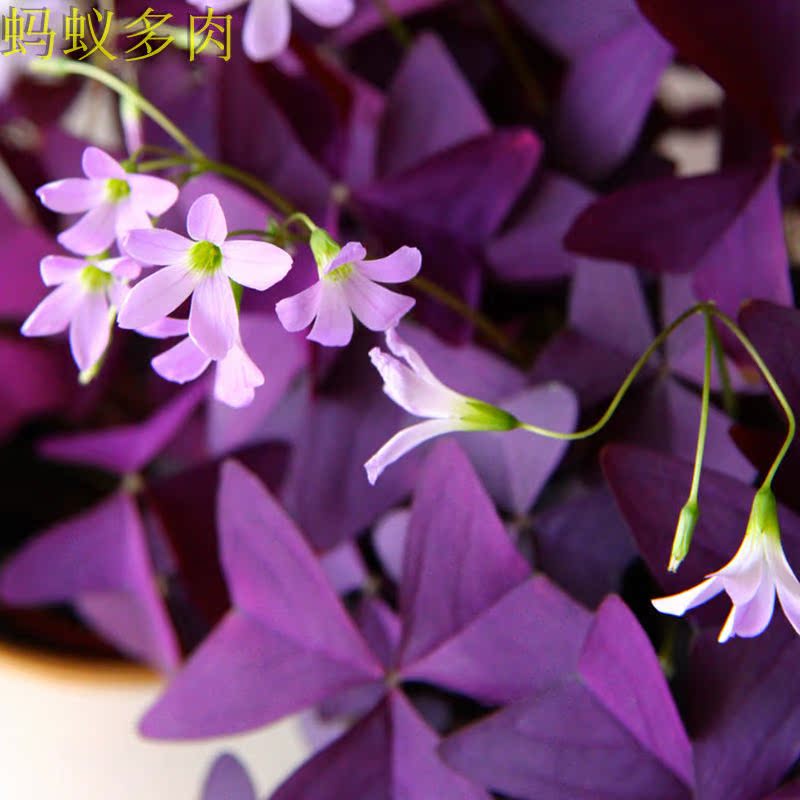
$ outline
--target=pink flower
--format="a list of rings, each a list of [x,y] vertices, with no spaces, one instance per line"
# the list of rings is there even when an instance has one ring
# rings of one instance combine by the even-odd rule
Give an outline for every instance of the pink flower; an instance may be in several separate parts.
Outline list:
[[[217,400],[236,409],[250,404],[254,397],[255,389],[264,383],[263,373],[247,354],[238,331],[233,345],[224,357],[218,360],[214,385],[214,395]],[[155,371],[166,380],[182,384],[197,379],[213,361],[188,336],[177,344],[155,357],[151,363]],[[188,321],[167,318],[142,332],[157,339],[187,334]]]
[[[109,248],[115,239],[119,240],[132,229],[151,227],[150,215],[158,216],[170,208],[178,198],[178,188],[173,182],[152,176],[127,173],[117,161],[97,147],[89,147],[83,152],[82,165],[86,178],[69,178],[48,183],[37,190],[37,196],[47,208],[60,213],[70,214],[86,212],[80,220],[58,236],[58,241],[73,252],[90,255],[100,253]]]
[[[69,327],[70,345],[75,362],[82,371],[89,370],[101,357],[108,345],[114,309],[119,308],[128,290],[127,280],[136,278],[140,271],[139,265],[125,257],[93,261],[88,259],[62,256],[47,256],[41,261],[40,270],[45,285],[58,287],[43,299],[22,325],[21,332],[26,336],[45,336],[62,332]]]
[[[319,281],[305,290],[276,304],[277,314],[286,331],[298,331],[308,326],[313,320],[314,324],[307,338],[328,346],[342,346],[348,344],[353,336],[353,314],[371,331],[385,331],[395,326],[414,305],[414,299],[389,290],[375,282],[395,283],[410,280],[420,271],[421,255],[417,248],[402,247],[383,259],[364,261],[366,251],[360,243],[350,242],[324,263],[318,256]]]
[[[354,10],[353,0],[290,0],[251,0],[245,18],[243,36],[243,44],[245,52],[249,58],[255,61],[265,61],[277,56],[287,47],[291,28],[291,6],[295,6],[301,13],[317,25],[324,27],[334,27],[344,23]],[[214,5],[215,13],[224,14],[242,4],[244,0],[219,0]],[[191,4],[203,10],[207,7],[205,0],[188,0]]]
[[[193,203],[187,215],[187,229],[191,239],[165,229],[135,230],[123,240],[123,251],[144,264],[168,265],[142,280],[133,287],[120,311],[119,323],[122,328],[140,329],[154,324],[173,311],[192,295],[188,332],[192,340],[210,359],[221,360],[236,343],[238,334],[238,313],[230,280],[262,292],[279,281],[289,272],[292,260],[289,254],[272,244],[256,241],[226,241],[227,225],[221,206],[214,194],[204,194]]]

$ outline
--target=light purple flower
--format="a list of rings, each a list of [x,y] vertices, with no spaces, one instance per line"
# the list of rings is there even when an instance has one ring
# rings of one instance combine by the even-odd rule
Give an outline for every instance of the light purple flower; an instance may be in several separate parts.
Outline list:
[[[286,331],[297,331],[307,327],[314,319],[314,324],[307,338],[328,346],[345,346],[353,337],[353,314],[371,331],[385,331],[395,326],[414,305],[414,299],[389,290],[375,282],[395,283],[410,280],[418,273],[421,266],[421,254],[416,248],[402,247],[383,259],[364,261],[366,251],[360,243],[349,242],[326,262],[318,263],[319,281],[305,290],[276,304],[277,314]]]
[[[254,397],[255,389],[264,383],[263,373],[246,352],[237,328],[234,344],[222,359],[218,359],[214,387],[214,397],[222,403],[237,408],[249,405]],[[181,384],[197,379],[213,361],[187,336],[182,341],[155,357],[151,363],[155,371],[167,380]],[[166,318],[161,322],[141,332],[157,338],[187,334],[187,321]]]
[[[21,332],[26,336],[44,336],[59,333],[69,328],[71,350],[76,363],[82,371],[90,369],[100,358],[108,345],[114,309],[119,308],[128,290],[128,280],[136,278],[140,271],[140,266],[127,257],[96,260],[63,256],[46,256],[39,265],[44,285],[58,287],[43,299],[22,325]]]
[[[386,467],[423,442],[450,432],[476,430],[512,430],[519,427],[519,422],[513,415],[488,403],[461,394],[449,388],[435,377],[416,350],[402,340],[393,327],[386,334],[386,342],[393,356],[374,347],[370,352],[370,358],[384,381],[384,392],[396,403],[413,415],[430,419],[399,431],[364,464],[368,478],[373,485]]]
[[[165,229],[134,230],[124,239],[123,248],[127,254],[143,263],[167,266],[135,284],[120,311],[120,327],[138,329],[153,325],[173,311],[192,295],[188,332],[192,340],[210,359],[221,360],[236,343],[238,335],[238,312],[230,280],[262,292],[284,278],[291,266],[292,260],[288,253],[269,243],[257,241],[226,241],[227,223],[218,199],[212,194],[204,194],[193,203],[187,215],[187,229],[191,239]]]
[[[696,586],[672,596],[653,599],[653,605],[663,613],[679,616],[725,591],[731,599],[733,606],[718,636],[719,642],[724,642],[733,636],[754,637],[763,632],[772,617],[776,591],[785,615],[796,631],[800,634],[800,585],[787,560],[782,547],[775,500],[770,490],[761,488],[756,496],[745,536],[738,550],[730,562]]]
[[[58,241],[73,252],[90,255],[100,253],[109,248],[115,239],[119,240],[132,229],[151,227],[151,216],[161,215],[174,204],[178,196],[178,187],[170,181],[153,176],[128,173],[115,159],[97,147],[88,147],[83,151],[82,166],[86,178],[67,178],[46,184],[37,190],[37,196],[46,207],[59,213],[70,214],[86,212],[80,220],[58,236]]]
[[[287,47],[291,29],[291,7],[293,6],[314,23],[323,27],[335,27],[346,21],[352,15],[354,8],[353,0],[251,0],[245,18],[243,36],[244,51],[249,58],[255,61],[266,61],[279,55]],[[243,4],[243,0],[219,0],[214,5],[215,14],[223,14]],[[193,5],[202,10],[206,9],[206,0],[187,0]]]

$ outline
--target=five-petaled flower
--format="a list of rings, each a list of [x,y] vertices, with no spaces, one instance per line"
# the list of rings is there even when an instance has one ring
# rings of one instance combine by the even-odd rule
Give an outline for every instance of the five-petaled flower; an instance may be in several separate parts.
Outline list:
[[[414,305],[413,298],[386,289],[376,282],[397,283],[409,280],[417,274],[421,266],[421,254],[417,248],[402,247],[384,258],[375,260],[365,260],[366,252],[361,243],[349,242],[340,249],[320,228],[312,233],[311,244],[318,266],[319,281],[298,294],[280,301],[276,306],[276,312],[285,329],[292,332],[304,329],[314,320],[314,324],[307,338],[328,346],[345,346],[353,337],[353,314],[371,331],[385,331],[395,326]]]
[[[678,594],[653,600],[653,605],[661,612],[678,616],[714,597],[724,590],[730,596],[733,606],[719,634],[718,640],[723,643],[733,636],[752,637],[759,635],[767,626],[773,613],[776,591],[785,615],[796,631],[800,634],[800,585],[785,556],[781,542],[775,497],[769,488],[761,488],[755,496],[745,536],[738,550],[730,562],[699,584]]]
[[[100,359],[109,343],[113,309],[119,308],[128,290],[128,280],[138,277],[140,266],[127,257],[97,260],[64,256],[48,256],[41,260],[40,271],[45,285],[58,287],[42,300],[22,325],[21,332],[27,336],[45,336],[62,332],[69,327],[70,345],[75,362],[82,371],[89,370]]]
[[[58,236],[58,241],[73,252],[90,255],[103,252],[133,229],[148,228],[152,225],[150,217],[163,214],[177,201],[178,189],[174,182],[153,176],[127,173],[115,159],[97,147],[87,147],[83,154],[82,163],[85,178],[68,178],[48,183],[37,189],[37,196],[46,207],[56,212],[69,214],[86,212],[81,219]]]
[[[446,386],[435,377],[418,353],[400,338],[395,329],[386,331],[387,344],[393,356],[374,347],[370,352],[370,358],[384,381],[383,391],[396,403],[413,415],[430,419],[399,431],[364,464],[369,480],[373,485],[384,469],[421,443],[443,434],[458,431],[508,431],[519,427],[519,421],[511,414],[486,402],[460,394]]]
[[[274,245],[258,241],[226,241],[228,231],[224,214],[217,198],[210,193],[196,199],[187,214],[187,229],[191,239],[165,229],[134,230],[123,240],[123,251],[144,264],[167,265],[134,285],[120,311],[119,323],[122,328],[139,329],[153,325],[176,309],[192,294],[192,300],[188,324],[189,337],[209,359],[222,360],[236,343],[238,334],[238,313],[231,281],[262,292],[284,278],[292,265],[291,255]]]

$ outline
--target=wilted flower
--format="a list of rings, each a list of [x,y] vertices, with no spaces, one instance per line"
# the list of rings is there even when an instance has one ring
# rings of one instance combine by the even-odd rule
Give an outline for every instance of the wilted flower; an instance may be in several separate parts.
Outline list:
[[[312,233],[311,244],[318,267],[319,280],[309,288],[278,303],[275,310],[286,331],[297,331],[307,327],[314,319],[314,324],[307,338],[328,346],[345,346],[353,337],[353,314],[371,331],[385,331],[395,326],[414,305],[414,299],[386,289],[375,282],[397,283],[409,280],[417,274],[421,266],[421,254],[416,248],[402,247],[383,259],[365,261],[366,251],[360,243],[350,242],[340,249],[320,228]]]
[[[136,278],[140,271],[139,265],[126,257],[97,260],[64,256],[48,256],[41,260],[40,271],[45,285],[58,287],[43,299],[22,325],[21,332],[27,336],[44,336],[59,333],[69,327],[70,345],[75,362],[82,371],[89,369],[99,360],[108,345],[113,317],[112,307],[119,308],[128,291],[128,280]]]
[[[754,500],[745,536],[738,550],[729,563],[696,586],[672,596],[654,599],[653,604],[659,611],[678,616],[714,597],[724,590],[732,600],[733,606],[718,637],[723,643],[733,636],[752,637],[759,635],[767,627],[773,612],[776,591],[784,613],[791,624],[800,634],[800,585],[787,560],[782,547],[775,498],[769,488],[761,488]]]
[[[238,328],[238,313],[230,280],[262,292],[279,281],[289,272],[292,260],[289,254],[274,245],[259,241],[226,241],[227,223],[218,199],[212,194],[205,194],[194,201],[187,215],[187,229],[191,239],[165,229],[135,230],[123,241],[123,249],[132,257],[146,264],[167,265],[134,286],[119,314],[120,327],[137,329],[152,325],[172,312],[193,293],[187,331],[195,344],[211,359],[221,360],[236,343]]]
[[[370,352],[370,358],[384,381],[384,392],[396,403],[413,415],[430,419],[399,431],[364,464],[369,480],[373,485],[384,469],[419,444],[445,433],[472,430],[493,430],[508,431],[519,427],[519,421],[511,414],[490,404],[461,394],[447,387],[436,378],[416,351],[401,339],[394,328],[386,332],[387,345],[396,358],[374,347]]]
[[[102,252],[111,246],[115,239],[120,239],[131,230],[151,227],[150,215],[157,216],[168,210],[178,198],[178,187],[170,181],[153,176],[127,173],[115,159],[97,147],[87,147],[83,153],[82,166],[86,178],[69,178],[48,183],[37,190],[37,196],[46,207],[56,212],[68,214],[87,212],[79,221],[58,236],[59,242],[72,251],[83,254],[93,254]]]

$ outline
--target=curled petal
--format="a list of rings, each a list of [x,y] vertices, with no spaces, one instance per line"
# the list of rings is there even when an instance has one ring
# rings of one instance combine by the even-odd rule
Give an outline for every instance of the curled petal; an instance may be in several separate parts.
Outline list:
[[[246,55],[254,61],[266,61],[280,54],[287,47],[291,25],[291,16],[289,0],[251,0],[245,18],[243,34],[243,45]]]
[[[66,329],[75,313],[84,295],[84,291],[78,280],[64,282],[43,299],[22,325],[21,331],[24,336],[44,336],[59,333]]]
[[[217,197],[213,194],[207,193],[197,198],[190,207],[187,217],[187,230],[191,238],[197,241],[210,241],[218,246],[223,244],[227,235],[228,231],[224,213]]]
[[[100,358],[108,345],[110,334],[109,306],[104,292],[100,291],[85,293],[70,322],[70,345],[74,360],[81,370],[86,370],[93,366]]]
[[[159,265],[177,264],[185,262],[188,256],[188,252],[193,243],[187,238],[165,229],[132,230],[121,242],[122,250],[131,257],[144,264]]]
[[[762,633],[769,623],[773,613],[775,597],[775,589],[771,580],[764,580],[759,585],[756,592],[750,600],[742,604],[735,604],[718,638],[719,642],[723,642],[733,635],[743,637],[754,637]]]
[[[79,213],[84,212],[104,202],[105,198],[105,182],[78,178],[69,178],[48,183],[38,189],[36,193],[43,205],[50,209],[59,213]]]
[[[62,245],[73,252],[88,255],[100,253],[109,248],[116,238],[116,222],[117,210],[115,205],[104,202],[90,210],[75,224],[60,234],[57,238]]]
[[[781,544],[779,540],[770,539],[766,545],[766,554],[769,568],[773,575],[776,589],[780,603],[785,615],[796,631],[800,634],[800,584],[787,560]]]
[[[362,244],[355,242],[347,242],[338,253],[323,270],[324,274],[327,274],[347,263],[359,262],[366,256],[366,251]]]
[[[354,8],[353,0],[293,0],[293,3],[301,13],[317,25],[324,27],[335,27],[342,24],[352,15]]]
[[[63,283],[71,278],[75,277],[78,272],[86,266],[86,260],[56,255],[44,257],[40,263],[40,273],[43,281],[46,286],[54,286]]]
[[[720,593],[723,589],[722,583],[718,577],[713,577],[707,579],[696,586],[674,595],[653,599],[652,604],[659,612],[677,616],[681,616],[691,609],[705,602]]]
[[[416,248],[404,246],[384,258],[380,259],[361,261],[358,266],[360,273],[371,280],[383,283],[396,283],[408,281],[417,275],[421,267],[421,252]]]
[[[119,312],[118,321],[121,328],[136,329],[152,325],[168,315],[184,302],[194,290],[197,279],[187,268],[181,265],[173,265],[165,267],[146,277],[133,287]]]
[[[276,305],[276,313],[284,329],[290,332],[295,332],[306,328],[316,316],[319,310],[322,291],[322,282],[317,282],[311,286],[297,294],[279,301]]]
[[[275,245],[266,242],[250,241],[231,241],[222,243],[223,269],[228,276],[241,285],[260,291],[265,290],[282,280],[290,270],[293,260],[288,253]]]
[[[370,483],[374,484],[385,468],[399,459],[415,447],[424,442],[449,432],[464,430],[464,425],[457,420],[449,419],[431,419],[413,425],[398,432],[377,451],[364,465]]]
[[[120,178],[125,179],[128,175],[118,162],[98,147],[87,147],[84,151],[82,158],[82,166],[84,173],[88,178],[99,179]]]
[[[314,324],[307,338],[327,346],[346,346],[352,338],[353,328],[352,314],[342,287],[338,284],[320,281],[321,289],[318,313]]]
[[[235,301],[229,280],[221,270],[199,282],[195,289],[189,316],[189,333],[194,342],[212,359],[219,360],[227,354],[235,342],[238,329],[238,315]]]
[[[126,178],[131,188],[131,194],[135,203],[142,206],[150,215],[159,216],[172,207],[177,200],[179,192],[178,187],[171,181],[150,175],[130,174]],[[215,5],[215,9],[219,8]]]
[[[395,326],[400,320],[416,304],[414,299],[387,289],[365,277],[356,270],[341,286],[353,314],[368,328],[373,331],[385,331]]]
[[[204,372],[211,362],[210,358],[198,348],[188,336],[187,338],[152,359],[151,365],[156,373],[167,380],[181,384],[194,380]]]

